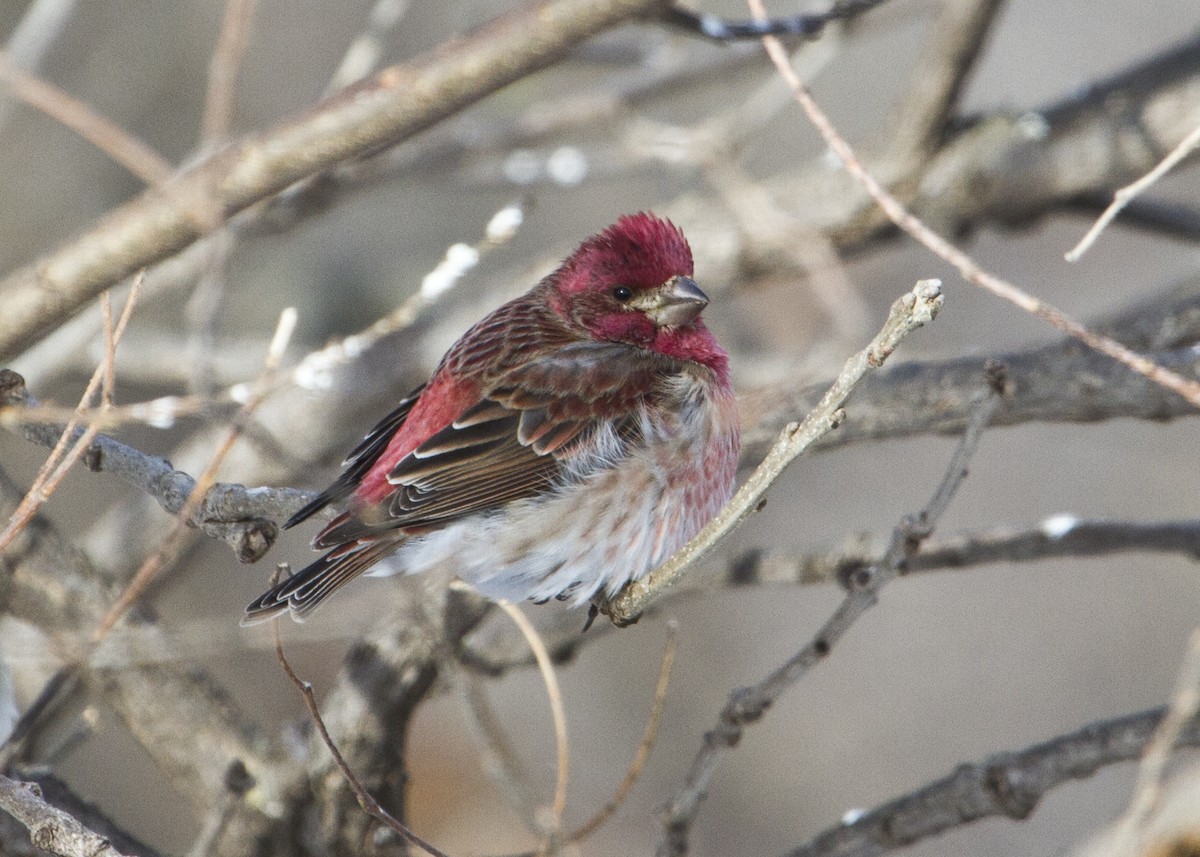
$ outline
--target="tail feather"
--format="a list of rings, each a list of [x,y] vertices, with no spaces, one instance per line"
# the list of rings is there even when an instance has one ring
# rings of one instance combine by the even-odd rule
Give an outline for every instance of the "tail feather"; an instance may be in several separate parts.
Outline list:
[[[397,547],[398,541],[385,539],[365,543],[353,550],[335,550],[278,584],[245,607],[245,615],[240,624],[244,627],[262,623],[286,611],[290,611],[292,619],[303,622],[307,616],[342,586],[362,573]]]

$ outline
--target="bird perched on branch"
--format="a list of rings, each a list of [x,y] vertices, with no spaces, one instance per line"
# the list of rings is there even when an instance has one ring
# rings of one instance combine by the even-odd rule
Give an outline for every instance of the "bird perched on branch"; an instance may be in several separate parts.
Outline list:
[[[284,524],[291,528],[330,504],[342,510],[312,540],[325,555],[248,605],[244,623],[255,623],[287,610],[300,620],[346,583],[388,556],[399,571],[412,574],[444,564],[489,597],[542,602],[554,598],[582,605],[600,590],[609,596],[661,563],[701,529],[731,496],[739,448],[739,423],[726,354],[699,316],[709,300],[693,280],[692,250],[677,227],[648,213],[626,216],[587,240],[553,272],[522,296],[488,314],[451,347],[432,376],[382,420],[346,458],[341,476]]]

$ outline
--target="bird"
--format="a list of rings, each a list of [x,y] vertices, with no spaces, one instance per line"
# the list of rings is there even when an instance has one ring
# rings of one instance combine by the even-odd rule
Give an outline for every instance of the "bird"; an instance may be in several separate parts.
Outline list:
[[[709,300],[693,278],[693,253],[681,230],[667,219],[639,211],[587,238],[560,266],[523,295],[500,306],[469,329],[445,354],[433,374],[384,417],[348,455],[336,480],[283,524],[291,529],[330,505],[338,512],[311,541],[324,555],[248,604],[242,624],[255,624],[287,611],[300,622],[333,593],[386,558],[392,569],[409,575],[444,565],[490,599],[542,603],[555,599],[579,607],[600,593],[610,597],[663,562],[698,533],[732,496],[740,444],[740,425],[727,354],[700,317]]]

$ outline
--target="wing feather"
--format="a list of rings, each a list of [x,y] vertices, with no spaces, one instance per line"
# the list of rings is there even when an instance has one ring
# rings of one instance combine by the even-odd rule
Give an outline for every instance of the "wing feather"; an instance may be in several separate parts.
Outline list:
[[[332,484],[288,519],[282,526],[286,529],[297,525],[330,504],[343,501],[353,493],[360,479],[374,464],[404,421],[425,387],[424,383],[409,393],[391,412],[380,421],[346,457],[343,462],[344,470]]]
[[[369,529],[416,529],[496,508],[511,501],[534,496],[579,474],[572,465],[596,450],[603,434],[616,437],[623,446],[636,432],[637,412],[656,391],[663,376],[679,369],[672,360],[622,344],[589,342],[569,344],[508,370],[481,396],[481,400],[398,462],[387,475],[388,481],[397,487],[387,505],[387,519],[365,526]],[[337,537],[363,534],[348,523],[336,528]],[[330,543],[336,533],[332,530],[320,540]]]

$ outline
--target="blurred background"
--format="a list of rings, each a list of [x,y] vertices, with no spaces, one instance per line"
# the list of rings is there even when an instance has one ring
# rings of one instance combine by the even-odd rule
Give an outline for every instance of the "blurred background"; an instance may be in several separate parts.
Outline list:
[[[714,300],[705,317],[731,351],[738,392],[826,381],[876,331],[892,301],[924,276],[945,279],[946,308],[935,324],[907,339],[893,362],[1000,355],[1059,340],[1052,328],[964,282],[941,260],[856,213],[823,204],[814,178],[837,168],[755,43],[720,45],[652,21],[594,38],[561,61],[371,160],[346,166],[327,198],[253,214],[208,276],[183,278],[139,303],[117,363],[118,402],[217,389],[255,377],[281,309],[295,306],[301,319],[286,362],[367,326],[411,297],[453,243],[478,244],[497,210],[521,205],[522,227],[379,351],[340,375],[336,401],[321,390],[266,402],[260,422],[274,443],[243,441],[221,471],[226,481],[319,488],[336,473],[337,461],[474,319],[533,284],[584,237],[629,211],[653,210],[681,224],[697,252],[697,279]],[[997,752],[1020,749],[1093,722],[1165,703],[1198,615],[1200,583],[1194,556],[1115,552],[1097,558],[1005,563],[909,576],[885,589],[880,604],[727,755],[691,835],[691,854],[785,854],[857,808],[868,809]],[[943,212],[926,168],[979,119],[1032,122],[1088,97],[1103,80],[1190,42],[1190,89],[1161,109],[1200,125],[1200,19],[1191,0],[1154,3],[1011,0],[997,5],[947,123],[904,164],[890,160],[889,141],[924,70],[918,59],[937,23],[968,3],[892,0],[796,51],[796,64],[842,133],[895,177],[916,176],[914,205],[986,267],[1079,318],[1097,320],[1176,287],[1197,288],[1200,264],[1195,242],[1167,231],[1113,225],[1078,265],[1062,261],[1099,210],[1048,174],[1032,188],[1019,153],[992,171],[970,213],[947,190]],[[573,759],[566,825],[579,824],[608,800],[642,737],[670,620],[678,622],[678,651],[656,748],[627,802],[580,854],[649,853],[661,835],[655,811],[675,793],[732,688],[754,683],[805,644],[843,595],[836,585],[723,588],[678,596],[628,630],[596,629],[561,672]],[[988,431],[938,535],[1036,527],[1052,515],[1139,521],[1197,519],[1197,423],[1117,419],[1088,424],[1027,423]],[[210,63],[226,9],[221,2],[76,3],[28,70],[64,89],[180,166],[197,157]],[[713,575],[751,547],[783,558],[884,543],[901,516],[921,509],[942,476],[955,439],[928,436],[848,445],[800,459],[772,490],[769,503],[694,573]],[[385,4],[257,0],[236,87],[229,140],[267,128],[321,100],[350,46],[385,5],[396,23],[378,31],[381,67],[410,60],[513,5],[469,0]],[[263,563],[241,567],[223,543],[198,538],[151,592],[150,608],[184,654],[210,671],[268,736],[297,735],[306,718],[299,696],[278,669],[266,629],[237,627],[243,605],[264,588],[273,562],[306,563],[311,527],[283,535]],[[0,103],[0,271],[30,263],[142,190],[142,182],[54,120],[12,99]],[[466,673],[443,668],[408,737],[410,822],[449,854],[511,854],[538,842],[489,776],[466,704]],[[161,853],[185,853],[203,830],[207,813],[170,786],[120,718],[85,694],[85,719],[61,727],[74,737],[53,768],[76,792]],[[990,819],[911,846],[914,855],[1056,855],[1076,848],[1118,817],[1130,799],[1135,767],[1124,763],[1053,791],[1026,822]],[[43,512],[112,580],[129,575],[167,532],[172,519],[113,476],[74,472]],[[392,591],[445,585],[445,581],[361,580],[306,624],[282,628],[297,669],[324,694],[358,634],[387,615]],[[517,668],[483,684],[541,802],[549,804],[556,776],[549,709],[537,671]],[[100,353],[96,307],[79,316],[91,322],[10,360],[40,400],[74,405]],[[231,410],[216,406],[163,429],[129,424],[111,434],[194,475]],[[22,706],[35,697],[61,656],[29,622],[7,618],[0,644]],[[0,433],[0,468],[26,487],[46,453],[13,433]],[[1186,165],[1154,187],[1152,198],[1194,208],[1199,183]],[[551,604],[525,613],[549,629],[580,626],[584,616]],[[0,1],[0,34],[12,34],[36,4]],[[737,1],[702,0],[689,8],[736,19],[749,14]],[[1134,156],[1108,173],[1107,192],[1141,174]],[[1176,141],[1143,139],[1147,169]],[[1059,155],[1069,165],[1106,155],[1082,145]],[[776,16],[810,10],[772,2]]]

